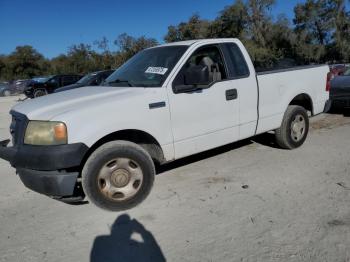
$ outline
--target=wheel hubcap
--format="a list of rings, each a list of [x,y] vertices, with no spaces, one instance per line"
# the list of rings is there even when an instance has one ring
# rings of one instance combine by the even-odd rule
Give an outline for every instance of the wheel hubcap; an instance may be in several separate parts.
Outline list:
[[[134,161],[130,159],[126,158],[118,158],[110,161],[103,166],[99,173],[98,178],[98,187],[100,191],[104,196],[113,201],[124,201],[129,199],[136,195],[140,189],[143,181],[143,174],[141,169],[139,165]]]
[[[127,170],[119,169],[115,171],[114,171],[111,176],[111,181],[114,186],[118,188],[120,188],[124,187],[128,184],[130,180],[130,176]]]
[[[291,136],[294,141],[297,142],[301,141],[303,139],[306,129],[306,122],[304,116],[300,115],[296,115],[296,116],[292,122],[291,125]]]

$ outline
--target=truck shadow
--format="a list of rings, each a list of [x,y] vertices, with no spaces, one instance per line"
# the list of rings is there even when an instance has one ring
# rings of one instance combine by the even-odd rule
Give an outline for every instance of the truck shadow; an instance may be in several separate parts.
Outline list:
[[[194,155],[162,165],[157,165],[156,170],[157,176],[165,172],[194,163],[213,157],[218,155],[223,154],[236,149],[253,144],[254,143],[260,144],[266,146],[275,148],[279,148],[275,142],[275,135],[268,133],[266,133],[253,138],[247,139],[227,145],[214,149]]]
[[[194,163],[213,157],[218,155],[223,154],[236,149],[249,145],[253,143],[251,140],[248,139],[237,142],[207,151],[193,155],[162,165],[156,165],[156,174],[159,175],[165,172]]]
[[[90,261],[94,262],[107,261],[105,262],[144,261],[161,262],[166,261],[160,247],[151,232],[145,229],[143,225],[135,219],[130,219],[129,215],[123,214],[118,217],[111,228],[111,234],[96,237],[94,241],[90,256]],[[137,235],[140,239],[135,240]]]
[[[264,133],[252,138],[252,142],[253,141],[258,144],[273,148],[277,149],[281,149],[276,142],[275,135],[276,134],[268,133]]]

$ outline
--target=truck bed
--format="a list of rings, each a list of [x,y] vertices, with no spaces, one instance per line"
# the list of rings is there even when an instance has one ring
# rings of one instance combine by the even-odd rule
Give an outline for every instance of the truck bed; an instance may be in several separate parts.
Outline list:
[[[327,74],[329,71],[329,67],[324,65],[310,66],[303,66],[284,69],[261,72],[257,74],[257,79],[259,87],[259,123],[257,133],[261,133],[278,128],[281,124],[286,108],[294,98],[301,95],[305,95],[310,100],[312,107],[310,110],[313,115],[315,115],[323,112],[326,101],[329,99],[329,94],[326,90]]]
[[[305,65],[301,66],[297,66],[285,68],[277,69],[272,69],[274,70],[268,69],[263,69],[258,72],[257,71],[257,75],[265,75],[269,74],[280,73],[294,71],[308,69],[316,68],[320,67],[324,67],[326,65]]]

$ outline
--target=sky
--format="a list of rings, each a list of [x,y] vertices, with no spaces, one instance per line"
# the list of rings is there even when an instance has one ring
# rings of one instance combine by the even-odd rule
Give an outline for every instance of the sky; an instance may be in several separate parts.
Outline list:
[[[48,59],[66,52],[70,45],[82,43],[91,44],[96,40],[105,36],[112,42],[120,34],[125,32],[136,37],[144,35],[148,37],[153,37],[162,43],[169,25],[175,25],[183,21],[187,21],[189,17],[195,13],[206,19],[214,19],[225,6],[232,4],[234,0],[158,0],[130,0],[126,1],[114,0],[0,0],[0,54],[9,54],[19,45],[31,45]],[[293,17],[293,7],[304,0],[278,0],[272,11],[273,17],[284,12],[291,20]]]

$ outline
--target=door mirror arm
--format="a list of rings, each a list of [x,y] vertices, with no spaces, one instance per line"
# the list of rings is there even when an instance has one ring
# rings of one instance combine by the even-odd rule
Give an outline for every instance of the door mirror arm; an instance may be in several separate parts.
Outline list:
[[[207,66],[197,65],[199,66],[192,66],[187,69],[184,74],[184,84],[178,85],[173,88],[175,94],[184,93],[190,93],[209,88],[210,86],[213,82],[212,76],[210,76],[209,69]]]

